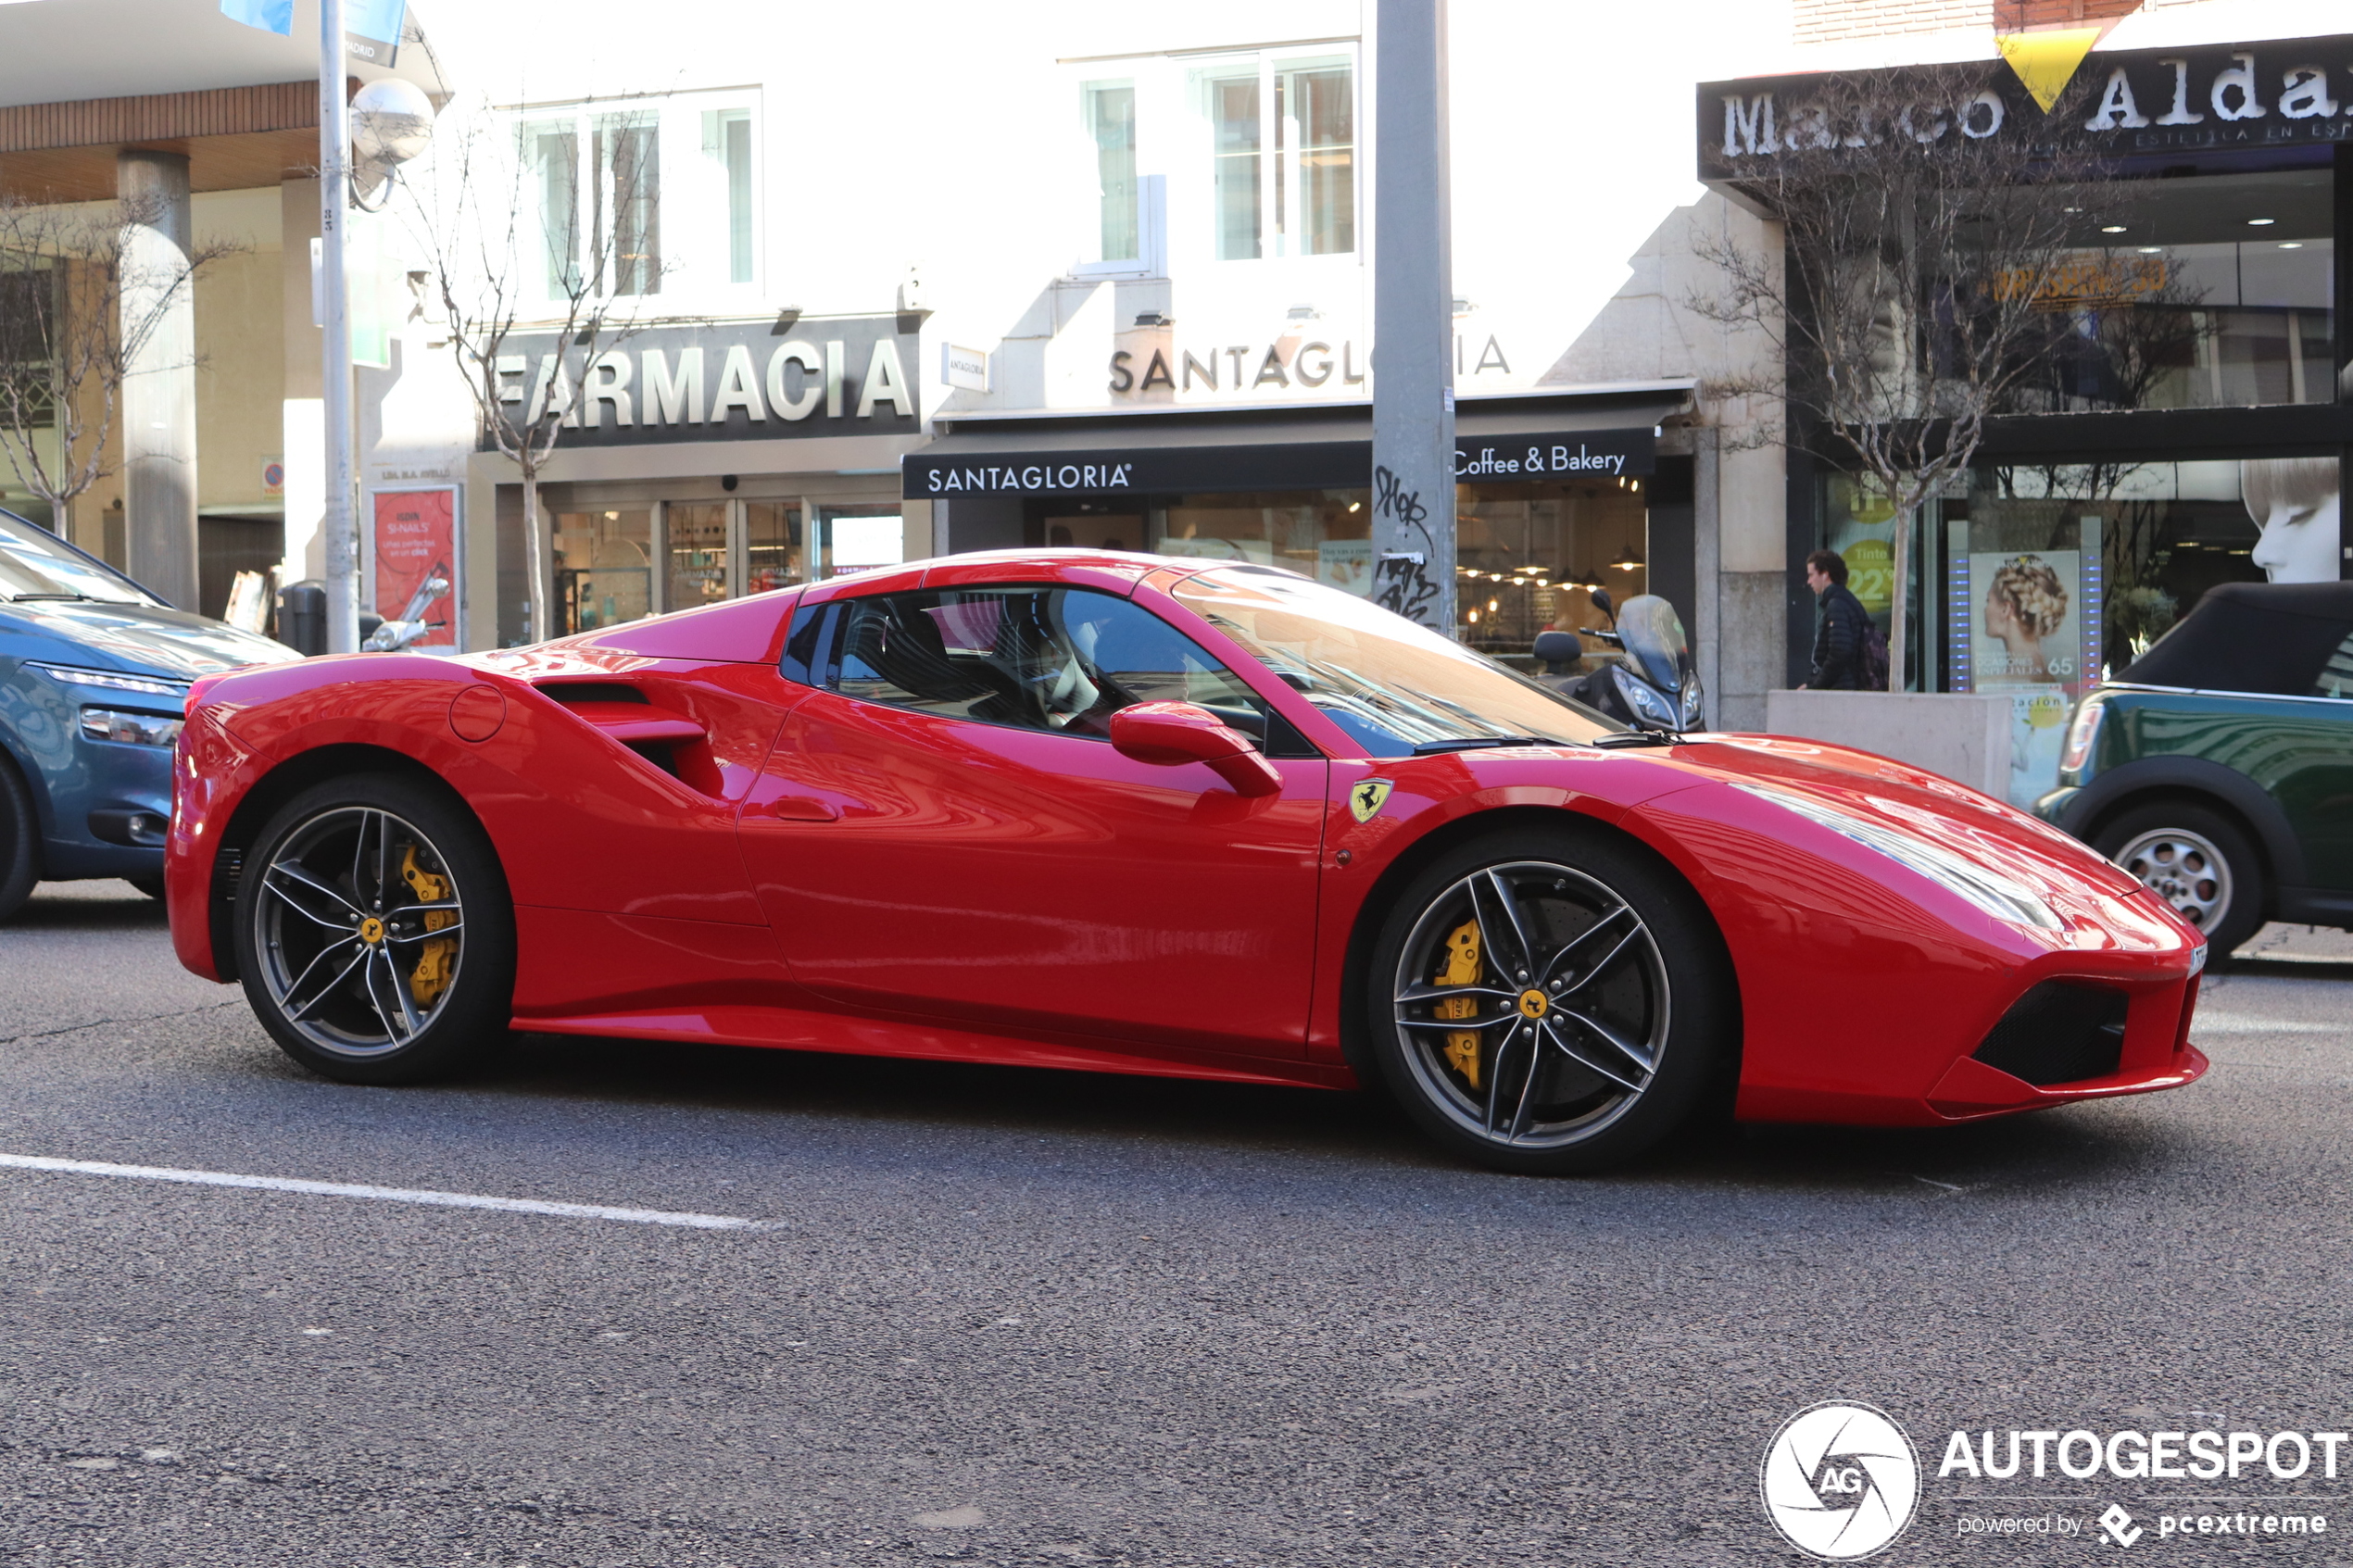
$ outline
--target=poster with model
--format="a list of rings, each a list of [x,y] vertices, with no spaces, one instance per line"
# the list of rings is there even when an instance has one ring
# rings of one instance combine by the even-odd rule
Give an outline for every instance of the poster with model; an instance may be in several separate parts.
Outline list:
[[[2056,785],[2066,720],[2072,699],[2081,692],[2081,637],[2078,621],[2082,600],[2081,550],[2049,550],[2037,553],[1974,552],[1969,558],[1969,581],[1985,584],[1971,637],[1970,660],[1976,691],[2010,694],[2013,707],[2009,801],[2023,808]]]
[[[2242,499],[2247,512],[2261,533],[2251,558],[2273,583],[2337,581],[2341,575],[2340,472],[2337,458],[2243,459],[2239,466]]]
[[[371,533],[373,580],[372,610],[385,621],[424,621],[424,631],[405,645],[415,649],[456,648],[455,600],[447,585],[456,583],[455,492],[454,488],[374,492]],[[434,583],[444,584],[436,594]]]

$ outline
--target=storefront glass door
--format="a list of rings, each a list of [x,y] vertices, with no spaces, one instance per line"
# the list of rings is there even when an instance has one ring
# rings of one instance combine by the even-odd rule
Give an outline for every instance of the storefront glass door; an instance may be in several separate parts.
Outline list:
[[[749,500],[737,503],[743,513],[744,552],[741,594],[755,594],[790,586],[809,580],[805,565],[802,508],[793,502]]]
[[[557,599],[555,618],[559,635],[612,626],[642,618],[652,611],[651,512],[640,509],[558,512],[553,518],[552,556]]]
[[[673,503],[664,506],[665,537],[668,564],[664,609],[674,611],[719,602],[729,597],[729,502]]]

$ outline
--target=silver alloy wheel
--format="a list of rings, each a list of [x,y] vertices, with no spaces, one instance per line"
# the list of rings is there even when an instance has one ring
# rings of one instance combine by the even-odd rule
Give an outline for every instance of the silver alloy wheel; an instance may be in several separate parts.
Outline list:
[[[1480,869],[1447,888],[1424,911],[1405,941],[1393,984],[1394,1013],[1412,1071],[1432,1104],[1471,1134],[1504,1147],[1541,1150],[1582,1142],[1624,1115],[1642,1097],[1659,1068],[1670,1027],[1671,999],[1667,970],[1647,926],[1628,900],[1591,874],[1551,861],[1516,861]]]
[[[2160,896],[2187,921],[2204,932],[2211,933],[2231,908],[2233,886],[2230,863],[2211,841],[2196,833],[2170,828],[2150,831],[2135,836],[2117,852],[2114,862]]]
[[[383,1056],[409,1045],[438,1017],[457,982],[464,945],[461,893],[445,858],[420,830],[396,815],[372,807],[343,807],[321,812],[288,834],[262,870],[253,907],[265,985],[282,1018],[320,1050],[352,1059]]]

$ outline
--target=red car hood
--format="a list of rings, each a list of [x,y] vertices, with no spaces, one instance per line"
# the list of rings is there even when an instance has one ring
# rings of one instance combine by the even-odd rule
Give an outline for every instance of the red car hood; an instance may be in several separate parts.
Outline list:
[[[2138,881],[2078,841],[2024,812],[1953,781],[1901,762],[1827,743],[1780,736],[1743,734],[1703,737],[1677,749],[1676,757],[1728,782],[1797,792],[1927,839],[2041,890],[2072,890],[2088,884],[2111,897],[2128,897],[2142,891]]]

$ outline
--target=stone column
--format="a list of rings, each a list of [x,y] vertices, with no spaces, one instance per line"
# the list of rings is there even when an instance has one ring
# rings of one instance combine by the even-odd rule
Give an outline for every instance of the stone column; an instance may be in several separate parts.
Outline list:
[[[184,155],[129,148],[118,154],[118,195],[127,205],[119,320],[124,341],[132,350],[120,401],[129,575],[179,608],[202,610],[198,601],[197,474],[193,283],[188,275],[193,224],[188,158]]]

